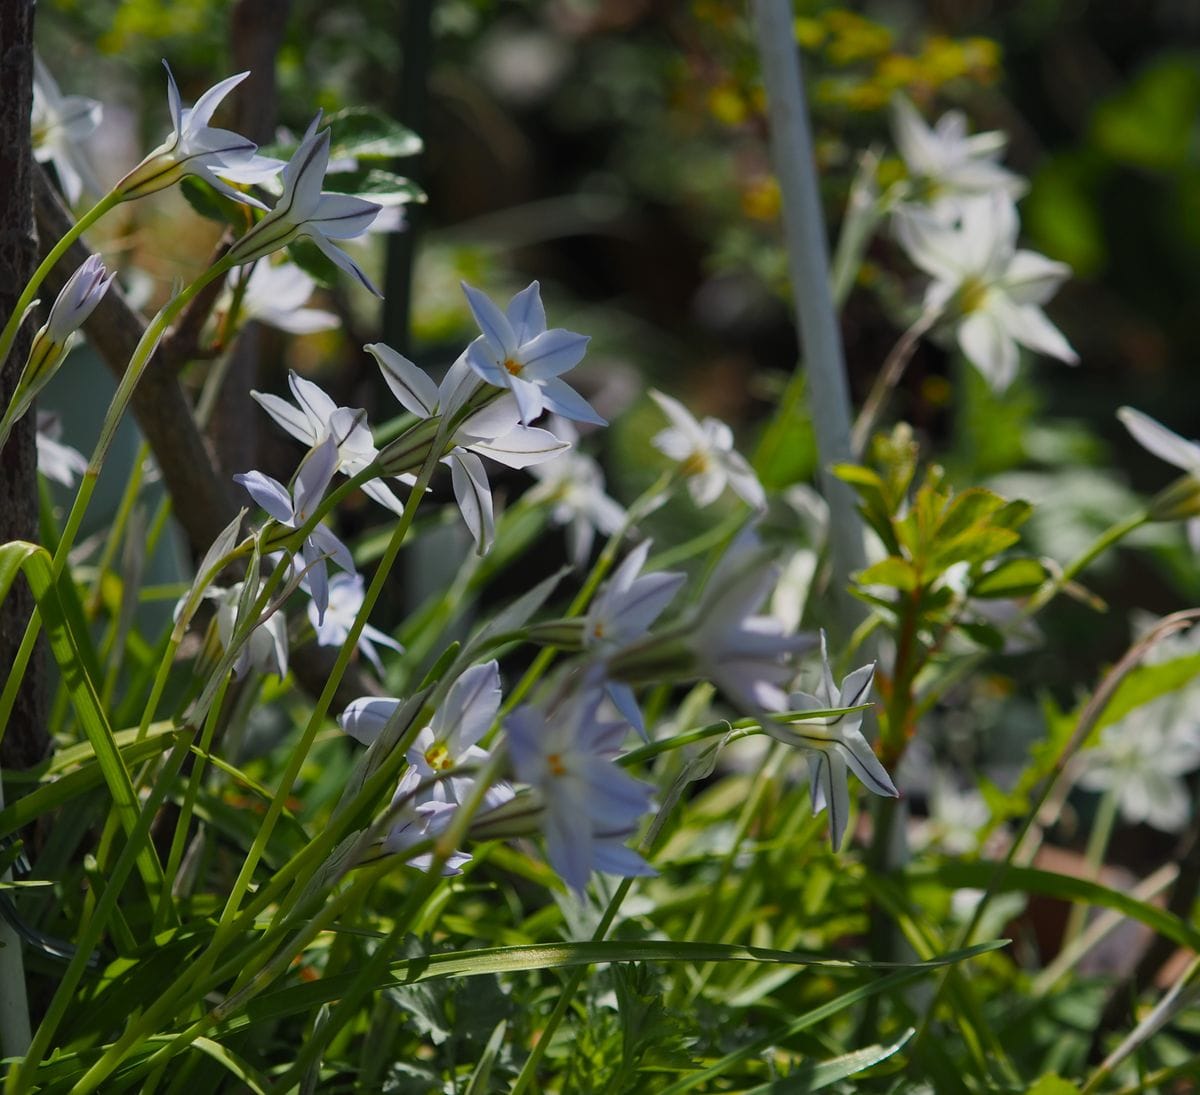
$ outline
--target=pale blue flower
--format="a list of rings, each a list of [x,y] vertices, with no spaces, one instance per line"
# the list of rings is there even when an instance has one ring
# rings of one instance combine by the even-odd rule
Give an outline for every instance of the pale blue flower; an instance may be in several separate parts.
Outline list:
[[[338,573],[329,580],[327,609],[322,620],[315,601],[308,603],[308,614],[315,631],[318,645],[340,647],[347,639],[364,601],[364,579],[360,574]],[[385,672],[374,644],[383,645],[403,654],[403,647],[390,636],[369,624],[365,624],[358,638],[357,647],[381,675]]]
[[[212,127],[208,124],[223,99],[250,74],[245,72],[227,78],[205,92],[191,108],[184,108],[170,66],[164,61],[168,79],[168,103],[174,131],[162,145],[153,151],[117,185],[116,191],[124,199],[137,198],[171,186],[188,174],[201,178],[224,195],[236,201],[262,209],[267,207],[257,199],[230,186],[228,182],[259,183],[276,175],[283,166],[281,161],[257,155],[257,145],[248,138],[233,132]]]
[[[655,435],[650,442],[671,459],[678,462],[681,474],[686,477],[689,491],[696,505],[703,507],[715,502],[727,486],[752,507],[761,511],[766,505],[765,493],[750,465],[733,447],[733,433],[727,424],[713,417],[697,420],[679,401],[654,389],[650,393],[672,425]]]
[[[651,544],[648,540],[634,548],[599,592],[588,609],[584,624],[584,647],[602,654],[614,651],[645,636],[651,624],[660,616],[686,579],[686,575],[678,572],[659,572],[641,575]],[[616,708],[645,739],[648,735],[632,687],[620,681],[605,681],[605,691]]]
[[[327,434],[302,462],[291,491],[272,477],[256,470],[233,476],[271,517],[286,527],[299,528],[307,522],[320,504],[337,466],[337,444],[332,434]],[[317,608],[318,622],[323,620],[329,597],[326,558],[331,558],[346,571],[354,572],[355,567],[348,548],[324,525],[317,523],[297,552],[296,557],[309,585],[313,602]]]
[[[515,397],[522,422],[528,424],[545,410],[552,411],[568,419],[604,425],[604,421],[578,393],[559,377],[583,359],[589,338],[560,328],[548,329],[538,281],[533,282],[512,298],[506,311],[502,311],[488,296],[463,282],[463,288],[473,315],[483,334],[468,347],[467,360],[473,370],[488,383],[510,390]]]
[[[318,115],[298,148],[282,170],[283,191],[273,208],[252,228],[234,243],[227,255],[229,261],[242,264],[264,257],[302,236],[310,239],[330,261],[354,277],[376,296],[383,296],[353,259],[330,241],[350,239],[365,233],[380,211],[380,205],[354,196],[322,192],[322,187],[328,163],[331,137],[328,129],[315,131],[320,119]]]
[[[829,811],[831,839],[835,851],[841,845],[849,813],[848,768],[871,792],[884,797],[898,797],[898,790],[861,732],[864,712],[786,724],[765,720],[763,729],[779,740],[810,752],[811,795],[814,815],[827,806]],[[799,712],[854,707],[863,704],[870,692],[875,669],[874,663],[855,670],[844,678],[840,687],[835,686],[827,651],[824,631],[820,634],[821,676],[816,693],[793,692],[788,700],[787,708]]]
[[[604,474],[598,462],[573,447],[579,436],[569,422],[555,416],[554,432],[564,447],[549,460],[531,470],[539,484],[528,494],[528,502],[549,502],[553,522],[566,528],[568,556],[575,567],[584,568],[590,556],[597,532],[609,536],[621,529],[626,519],[626,510],[606,493]]]
[[[549,460],[565,450],[567,445],[548,431],[522,425],[515,397],[505,393],[465,419],[449,438],[455,445],[443,460],[449,465],[456,502],[481,555],[490,548],[494,535],[494,515],[490,484],[480,455],[519,470]],[[425,420],[436,415],[453,414],[462,407],[478,383],[462,356],[450,367],[440,386],[414,363],[384,343],[374,343],[364,347],[378,362],[386,384],[406,410]]]
[[[598,710],[604,694],[599,689],[588,687],[567,700],[564,705],[550,714],[528,705],[517,708],[504,720],[515,776],[532,787],[544,806],[543,826],[550,863],[569,886],[582,895],[593,870],[630,877],[655,873],[636,852],[625,845],[650,807],[653,786],[633,778],[612,762],[628,727],[623,721],[601,721]]]
[[[251,395],[275,421],[294,437],[312,448],[327,434],[332,434],[337,442],[337,457],[336,470],[351,477],[366,469],[378,455],[370,430],[366,424],[364,411],[348,408],[341,408],[316,384],[290,370],[288,382],[296,405],[274,395],[251,390]],[[403,513],[403,503],[382,480],[372,480],[362,485],[363,492],[396,514]],[[400,481],[409,485],[416,481],[412,476],[398,476]]]

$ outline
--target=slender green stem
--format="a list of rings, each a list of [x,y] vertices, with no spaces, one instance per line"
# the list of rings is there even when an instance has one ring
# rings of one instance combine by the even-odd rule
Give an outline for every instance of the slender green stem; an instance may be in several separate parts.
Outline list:
[[[53,558],[52,571],[55,579],[62,573],[94,491],[102,465],[133,391],[170,323],[195,295],[214,279],[225,274],[230,264],[223,259],[205,272],[164,307],[147,327],[134,351],[102,424],[100,435],[84,475]],[[3,737],[40,628],[40,617],[35,613],[28,624],[0,699],[0,742]]]
[[[1099,876],[1117,819],[1119,800],[1115,790],[1111,788],[1102,793],[1091,827],[1085,851],[1086,878],[1094,880]],[[1071,906],[1062,942],[1062,948],[1070,946],[1075,940],[1084,926],[1087,907],[1080,902]]]
[[[37,292],[46,277],[75,241],[90,227],[122,200],[115,193],[111,192],[99,200],[96,205],[81,217],[48,253],[36,270],[18,300],[0,336],[0,369],[4,366],[10,353],[22,320],[28,308],[34,301]]]

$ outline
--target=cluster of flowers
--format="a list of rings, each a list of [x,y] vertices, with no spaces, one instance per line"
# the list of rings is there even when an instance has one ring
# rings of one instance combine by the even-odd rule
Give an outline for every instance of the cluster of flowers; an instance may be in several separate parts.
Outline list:
[[[814,813],[828,806],[834,843],[840,845],[848,813],[848,770],[881,796],[897,792],[861,732],[862,712],[795,722],[794,713],[864,706],[874,666],[863,666],[836,687],[821,637],[822,681],[816,693],[790,692],[795,657],[818,643],[760,610],[779,579],[779,569],[750,532],[729,549],[695,606],[664,627],[654,627],[686,580],[682,573],[645,571],[651,545],[645,540],[629,552],[581,618],[545,624],[557,647],[579,655],[560,672],[552,700],[501,713],[501,673],[495,660],[467,667],[450,683],[409,746],[382,850],[397,853],[437,837],[468,799],[487,813],[520,798],[534,802],[552,864],[569,886],[582,891],[593,869],[630,876],[651,870],[627,844],[651,806],[652,790],[616,763],[630,728],[649,738],[634,688],[654,682],[713,681],[733,705],[759,719],[767,733],[810,752]],[[390,390],[416,423],[380,450],[362,410],[340,406],[317,385],[293,373],[289,381],[294,402],[266,393],[251,393],[276,423],[308,448],[288,485],[256,469],[234,477],[271,519],[254,533],[261,555],[289,569],[290,583],[308,593],[308,615],[320,644],[343,645],[364,608],[364,587],[349,550],[322,521],[334,502],[329,488],[339,471],[396,516],[418,502],[437,462],[448,465],[456,503],[480,554],[490,550],[495,534],[494,502],[483,457],[515,469],[530,468],[540,481],[530,496],[549,505],[553,519],[566,527],[575,564],[586,562],[596,535],[626,532],[629,516],[605,491],[600,466],[577,450],[575,424],[604,425],[604,420],[563,378],[586,354],[587,337],[548,325],[537,281],[501,308],[476,288],[464,284],[467,303],[480,331],[439,383],[387,344],[367,344]],[[328,327],[333,317],[304,307],[312,285],[297,270],[261,261],[301,235],[310,239],[337,265],[375,292],[358,263],[332,242],[352,239],[368,230],[381,208],[365,199],[322,191],[331,141],[318,116],[287,163],[260,156],[251,141],[208,124],[218,104],[246,75],[227,78],[185,109],[168,68],[172,135],[113,188],[113,202],[153,193],[190,173],[261,213],[224,258],[246,314],[297,332]],[[766,508],[763,489],[722,421],[698,420],[670,396],[651,393],[670,423],[653,440],[702,507],[730,489],[756,511]],[[36,126],[69,196],[85,185],[87,172],[75,157],[78,139],[96,122],[98,104],[61,95],[40,66]],[[94,256],[71,278],[34,343],[39,359],[25,375],[30,398],[107,289],[113,277]],[[277,603],[257,622],[232,669],[287,673],[287,625]],[[363,697],[344,710],[339,721],[351,738],[374,743],[406,705],[400,698]],[[227,649],[240,632],[247,591],[239,584],[205,591],[216,603],[216,634]],[[493,758],[486,747],[501,729],[509,767],[521,790],[498,778],[478,790],[474,781]],[[396,640],[367,624],[357,633],[358,648],[382,676],[378,645],[402,651]],[[271,208],[239,185],[279,193]],[[470,857],[458,852],[441,862],[454,871]],[[431,861],[423,852],[411,857],[418,866]]]
[[[1025,181],[997,163],[1008,141],[1001,131],[968,135],[965,116],[959,111],[948,112],[931,128],[907,99],[894,100],[894,137],[909,174],[894,193],[893,223],[896,236],[913,264],[932,278],[924,297],[924,322],[950,327],[961,351],[997,391],[1006,389],[1017,375],[1018,345],[1075,365],[1078,355],[1041,309],[1071,272],[1069,266],[1016,246],[1020,226],[1016,202],[1027,188]]]

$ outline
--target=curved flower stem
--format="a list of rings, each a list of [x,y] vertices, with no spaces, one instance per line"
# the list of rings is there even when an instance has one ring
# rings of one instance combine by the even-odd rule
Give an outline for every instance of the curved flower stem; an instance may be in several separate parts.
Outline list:
[[[48,253],[36,270],[18,300],[0,336],[0,369],[6,363],[22,321],[44,279],[77,239],[90,227],[123,200],[114,192],[110,192],[102,198],[87,212],[82,216]]]
[[[937,321],[941,314],[940,309],[928,309],[897,340],[884,362],[854,424],[851,436],[851,448],[856,460],[861,458],[880,413],[891,392],[899,382],[921,339]]]
[[[1031,597],[1023,616],[1031,616],[1043,607],[1068,585],[1100,555],[1128,535],[1150,521],[1149,512],[1141,511],[1128,518],[1115,523],[1102,533],[1088,548],[1065,567],[1059,575],[1048,582]]]

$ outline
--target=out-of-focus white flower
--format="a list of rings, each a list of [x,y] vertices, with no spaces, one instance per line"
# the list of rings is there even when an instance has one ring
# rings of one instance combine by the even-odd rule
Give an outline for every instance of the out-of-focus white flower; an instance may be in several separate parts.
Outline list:
[[[659,572],[641,575],[651,544],[647,540],[634,548],[601,589],[589,607],[584,623],[584,646],[601,654],[614,651],[646,635],[650,626],[664,610],[686,579],[685,573]],[[620,681],[605,681],[605,691],[621,715],[629,721],[643,738],[647,738],[646,728],[632,688]]]
[[[629,877],[655,873],[639,854],[623,844],[635,831],[641,817],[650,809],[653,786],[633,778],[612,762],[628,727],[622,722],[601,721],[599,713],[602,691],[588,687],[577,693],[551,715],[528,705],[516,708],[505,721],[515,776],[535,790],[544,806],[544,827],[549,861],[566,884],[582,895],[593,870]]]
[[[731,546],[707,585],[693,624],[688,628],[685,640],[698,660],[700,676],[713,682],[738,707],[753,714],[784,710],[788,701],[784,689],[794,674],[789,658],[812,648],[816,641],[811,634],[793,634],[775,617],[759,613],[779,578],[779,568],[765,556],[753,538],[743,537]]]
[[[1080,754],[1081,773],[1078,784],[1089,790],[1115,793],[1122,818],[1132,824],[1143,822],[1166,832],[1177,832],[1187,823],[1191,809],[1190,795],[1182,777],[1200,766],[1200,742],[1194,733],[1180,734],[1171,719],[1170,702],[1174,697],[1167,696],[1141,705],[1102,730],[1099,743],[1095,747]]]
[[[1200,487],[1200,443],[1186,440],[1149,416],[1126,405],[1117,411],[1118,417],[1136,441],[1152,454],[1180,469]],[[1193,549],[1200,552],[1200,518],[1192,517],[1186,524],[1188,539]],[[1169,487],[1154,500],[1158,502],[1173,494],[1176,502],[1185,502],[1180,492]],[[1157,519],[1171,519],[1171,513],[1156,514],[1153,502],[1149,513]],[[1183,508],[1194,512],[1194,495]]]
[[[276,263],[262,260],[254,264],[248,275],[241,269],[231,271],[228,277],[228,288],[219,307],[227,311],[233,294],[240,282],[243,288],[239,315],[245,321],[254,320],[292,334],[307,334],[336,328],[340,321],[333,312],[305,307],[317,285],[314,279],[296,265],[288,262]]]
[[[471,368],[488,383],[510,390],[516,400],[522,422],[528,424],[546,409],[569,419],[602,425],[607,424],[577,392],[561,379],[561,375],[577,365],[585,354],[589,338],[560,328],[548,329],[538,281],[534,282],[512,298],[506,311],[502,311],[488,296],[463,282],[463,287],[472,313],[483,334],[468,347],[467,360]]]
[[[393,804],[405,802],[397,819],[389,829],[383,844],[383,850],[388,853],[400,853],[422,842],[435,839],[449,825],[457,806],[446,801],[420,798],[421,775],[411,766],[403,773],[392,799]],[[462,867],[473,857],[461,851],[455,851],[446,860],[442,868],[442,874],[448,876],[460,874]],[[433,864],[432,850],[408,858],[408,866],[427,871]]]
[[[1071,272],[1069,266],[1016,246],[1019,224],[1015,206],[1007,194],[994,193],[960,203],[961,217],[954,223],[945,223],[921,211],[906,209],[896,213],[896,234],[912,262],[934,279],[926,291],[924,306],[929,314],[944,314],[954,328],[961,351],[997,391],[1005,389],[1015,377],[1018,363],[1017,344],[1075,365],[1078,355],[1041,309]]]
[[[271,477],[256,470],[233,476],[271,517],[284,526],[297,529],[306,523],[320,504],[337,465],[337,445],[332,435],[327,434],[302,462],[291,491]],[[320,623],[323,619],[329,596],[326,557],[331,558],[346,571],[355,572],[355,565],[348,549],[325,525],[317,523],[295,554],[309,585]]]
[[[947,774],[936,772],[926,797],[928,816],[922,823],[913,827],[913,842],[921,847],[935,847],[950,855],[962,855],[976,850],[979,842],[979,832],[991,819],[991,812],[982,794],[973,787],[959,789]]]
[[[301,144],[282,170],[283,191],[273,208],[252,228],[234,243],[227,255],[229,261],[242,264],[267,256],[299,237],[309,238],[330,261],[351,275],[376,296],[383,296],[353,259],[331,241],[351,239],[364,234],[382,208],[379,204],[349,195],[322,192],[322,187],[329,158],[330,130],[316,131],[321,117],[317,115]]]
[[[336,444],[336,470],[351,477],[367,468],[379,454],[362,411],[349,408],[341,408],[316,384],[290,370],[289,385],[296,402],[295,406],[272,394],[251,391],[251,395],[278,424],[294,437],[312,448],[317,446],[325,436],[332,436]],[[373,480],[363,485],[363,492],[396,514],[403,513],[403,504],[384,482]],[[411,476],[399,476],[400,481],[410,485],[416,480]]]
[[[930,128],[907,97],[896,95],[892,101],[893,135],[911,181],[910,196],[929,207],[937,214],[950,214],[957,200],[1001,191],[1016,201],[1027,189],[1027,182],[997,163],[1007,144],[1007,135],[997,130],[968,136],[966,116],[960,111],[948,111]]]
[[[172,134],[116,185],[115,191],[125,200],[141,197],[173,185],[189,174],[201,178],[230,199],[262,209],[267,209],[259,200],[230,186],[229,182],[258,183],[276,175],[283,166],[281,161],[257,155],[257,144],[242,135],[208,126],[213,114],[224,98],[250,74],[245,72],[227,78],[205,92],[191,108],[183,108],[178,89],[169,65],[164,61],[168,79],[168,103],[173,126]]]
[[[605,492],[605,478],[602,470],[595,460],[574,448],[579,435],[568,421],[556,417],[553,421],[553,433],[562,443],[563,448],[549,460],[532,469],[532,473],[540,482],[528,495],[529,502],[544,502],[552,505],[551,518],[555,523],[566,527],[569,557],[576,568],[582,568],[589,558],[597,532],[607,536],[619,531],[626,518],[626,510]]]
[[[688,480],[688,487],[696,506],[707,506],[716,500],[727,486],[755,509],[764,509],[766,502],[762,487],[747,461],[733,447],[733,434],[728,425],[713,417],[697,420],[679,401],[654,389],[650,393],[672,424],[652,438],[652,444],[671,459],[679,463],[681,472]]]
[[[565,450],[568,445],[547,431],[522,425],[515,397],[505,394],[468,417],[452,434],[453,448],[443,460],[449,464],[456,501],[481,555],[490,548],[494,535],[494,516],[490,484],[480,456],[486,456],[506,466],[520,469],[546,462]],[[463,356],[448,371],[439,388],[421,368],[386,344],[377,343],[364,346],[376,359],[391,391],[407,410],[424,419],[459,411],[478,385]]]
[[[40,163],[52,162],[69,205],[76,205],[85,190],[98,194],[100,188],[81,144],[99,127],[103,107],[97,100],[75,95],[64,96],[49,70],[35,52],[34,59],[33,101],[31,120],[31,134],[35,160]]]
[[[286,618],[282,612],[276,611],[252,631],[248,640],[239,652],[232,668],[235,677],[242,677],[251,666],[263,672],[275,673],[281,678],[287,675],[288,645]],[[238,609],[243,591],[243,582],[226,588],[210,586],[204,593],[205,599],[216,601],[216,621],[218,637],[223,647],[228,649],[238,624]]]
[[[752,534],[745,534],[731,545],[707,585],[697,607],[678,622],[614,652],[605,663],[610,678],[630,684],[669,680],[699,679],[713,682],[734,706],[755,718],[787,709],[786,687],[796,674],[790,659],[814,646],[817,638],[808,634],[793,634],[779,619],[759,613],[779,577],[779,569]]]
[[[764,728],[772,737],[810,752],[811,795],[814,815],[824,808],[829,810],[831,841],[835,850],[840,847],[849,815],[848,767],[871,792],[884,797],[898,797],[898,790],[860,730],[864,716],[861,712],[813,721],[782,724],[764,720]],[[835,685],[828,656],[824,631],[820,633],[821,677],[816,693],[796,692],[791,695],[787,705],[791,710],[800,711],[855,707],[865,702],[870,690],[875,668],[874,663],[856,669],[843,679],[840,688]]]
[[[327,608],[322,621],[315,600],[308,604],[308,615],[316,633],[318,646],[341,646],[346,640],[364,601],[364,580],[360,574],[337,573],[329,580]],[[361,631],[356,645],[382,677],[384,669],[374,644],[381,644],[403,654],[403,647],[389,635],[366,623]]]
[[[36,436],[37,470],[46,477],[67,487],[73,487],[77,477],[86,471],[89,462],[79,451],[58,441],[62,433],[61,421],[56,413],[39,410],[37,415]]]

